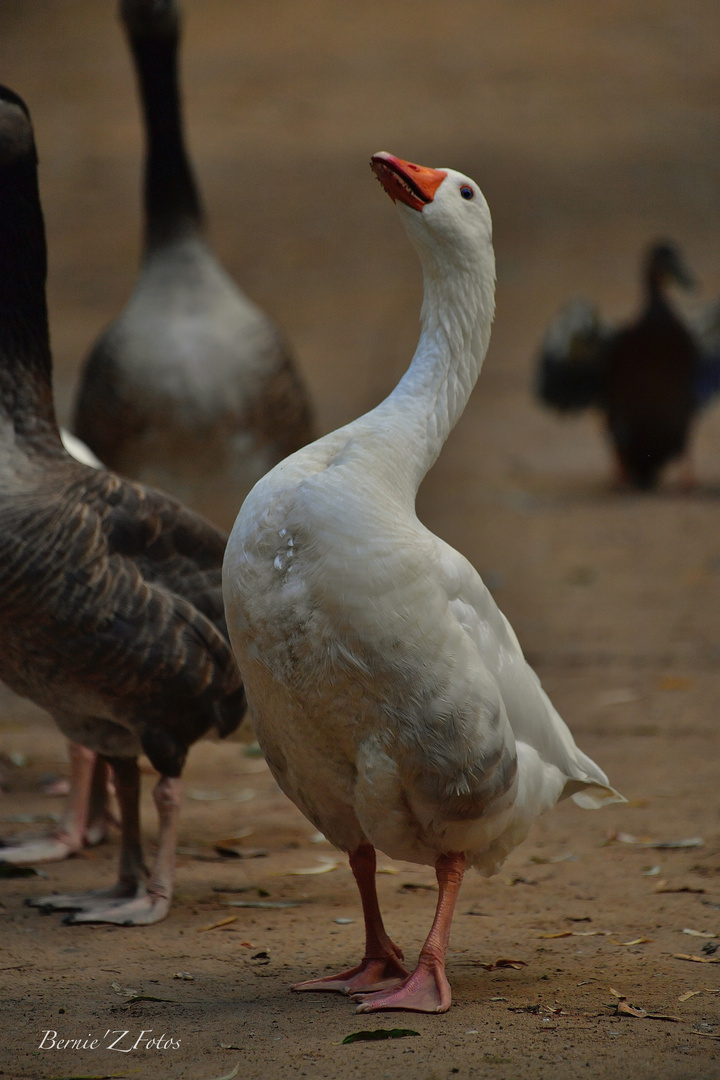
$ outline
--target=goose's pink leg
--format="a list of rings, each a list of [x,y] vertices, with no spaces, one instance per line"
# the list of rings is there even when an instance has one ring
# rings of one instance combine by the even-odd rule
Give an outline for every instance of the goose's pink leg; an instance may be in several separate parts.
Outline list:
[[[298,991],[331,991],[349,994],[372,990],[383,990],[400,984],[409,974],[402,963],[403,953],[391,940],[385,930],[379,908],[375,884],[376,862],[375,850],[370,843],[363,843],[350,853],[349,860],[361,897],[365,926],[366,939],[365,954],[360,964],[353,968],[336,975],[297,984],[292,989]]]
[[[78,744],[69,742],[68,747],[70,763],[70,788],[62,821],[50,835],[40,836],[22,841],[6,841],[0,848],[0,862],[10,863],[18,865],[62,860],[81,851],[85,843],[88,818],[88,810],[97,758],[95,753]],[[99,764],[104,776],[106,767]]]
[[[679,461],[678,482],[678,486],[681,493],[687,495],[691,494],[698,488],[697,479],[694,468],[692,456],[690,450],[686,449]]]
[[[449,941],[451,924],[465,867],[465,855],[461,853],[450,853],[439,858],[436,865],[439,894],[435,917],[430,933],[422,949],[415,971],[395,989],[388,992],[358,994],[355,999],[361,1002],[357,1012],[370,1012],[389,1009],[397,1009],[433,1013],[446,1012],[450,1007],[452,998],[450,986],[445,974],[445,954]]]
[[[624,464],[617,450],[613,447],[611,451],[612,458],[611,481],[611,487],[622,490],[628,487],[630,483],[628,474]]]
[[[119,822],[115,819],[110,807],[110,794],[115,790],[111,780],[111,771],[110,766],[106,760],[98,756],[96,759],[92,778],[84,839],[87,846],[93,847],[98,845],[105,840],[111,827],[119,828]]]
[[[138,765],[136,759],[113,759],[112,763],[121,815],[122,832],[118,882],[110,888],[85,893],[42,897],[27,902],[32,906],[40,907],[44,912],[67,910],[72,912],[64,921],[69,924],[101,922],[127,926],[148,925],[163,919],[169,910],[173,889],[176,835],[182,785],[182,780],[163,776],[156,785],[154,796],[159,818],[158,849],[152,872],[148,875],[143,862],[139,817],[140,786]]]

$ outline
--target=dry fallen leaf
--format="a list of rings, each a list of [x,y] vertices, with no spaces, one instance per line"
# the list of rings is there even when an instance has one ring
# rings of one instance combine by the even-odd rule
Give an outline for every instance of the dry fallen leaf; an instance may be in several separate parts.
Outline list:
[[[236,1066],[231,1072],[220,1077],[213,1078],[213,1080],[233,1080],[238,1075],[240,1067],[240,1061]],[[240,1049],[236,1047],[228,1047],[226,1048]]]
[[[620,843],[658,850],[692,849],[704,846],[705,841],[699,837],[693,837],[685,839],[666,841],[655,840],[649,837],[639,837],[623,832],[614,832],[607,837],[603,844]]]
[[[272,876],[307,876],[323,874],[336,869],[339,864],[338,860],[325,856],[320,856],[318,860],[319,865],[307,868],[303,868],[281,872]]]
[[[658,685],[659,689],[665,691],[687,691],[693,686],[693,680],[687,677],[679,676],[664,676],[660,678]]]
[[[684,1002],[702,993],[702,989],[697,991],[689,991],[680,996],[677,1000],[680,1002]]]
[[[607,936],[609,932],[600,930],[576,931],[567,930],[555,933],[542,933],[538,935],[539,938],[548,939],[555,939],[566,938],[571,936],[578,937],[601,936]]]
[[[193,789],[189,789],[184,793],[190,799],[196,801],[221,801],[244,802],[252,800],[257,795],[255,791],[251,789],[229,792],[223,792],[215,790]]]
[[[666,882],[659,882],[655,891],[657,894],[680,893],[703,894],[707,891],[703,887],[699,887],[686,884],[672,886]]]
[[[416,1036],[421,1034],[413,1029],[393,1028],[395,1029],[386,1029],[364,1030],[355,1032],[345,1037],[342,1041],[341,1045],[352,1043],[358,1041],[373,1041],[395,1039]]]
[[[712,939],[717,938],[717,934],[713,932],[701,931],[689,928],[684,928],[681,933],[696,937]]]
[[[648,1015],[646,1011],[632,1006],[623,998],[617,1002],[616,1009],[618,1014],[631,1016],[637,1018],[644,1018]]]
[[[246,827],[237,832],[233,836],[227,837],[222,837],[213,843],[221,846],[230,847],[238,845],[245,839],[254,833],[255,830],[251,827]]]
[[[302,868],[295,870],[286,871],[283,876],[307,876],[323,874],[332,871],[337,867],[338,863],[327,863],[320,866],[307,868]]]
[[[231,846],[224,846],[219,844],[214,846],[213,851],[223,858],[248,859],[267,857],[271,853],[269,848],[251,848],[239,845]]]
[[[630,1016],[634,1018],[641,1018],[671,1022],[681,1022],[680,1018],[672,1015],[656,1013],[650,1013],[643,1009],[635,1007],[629,1004],[624,997],[616,1003],[616,1011],[618,1015]]]
[[[657,850],[689,849],[702,847],[705,843],[704,839],[699,837],[690,837],[692,838],[670,841],[656,841],[651,843],[650,846]]]
[[[147,1002],[172,1003],[177,1003],[176,999],[166,999],[151,995],[138,995],[131,998],[125,1003],[124,1008],[128,1010],[138,1003]]]
[[[610,707],[630,703],[641,700],[643,695],[631,688],[618,688],[603,692],[597,696],[596,701],[597,708]]]
[[[617,941],[614,939],[610,938],[610,943],[620,946],[633,946],[646,943],[650,943],[654,940],[646,936],[628,941]]]
[[[227,925],[236,921],[240,916],[231,916],[221,920],[200,928],[198,928],[197,932],[203,932]]]
[[[273,901],[259,900],[257,901],[247,900],[222,901],[224,906],[233,906],[241,908],[274,909],[280,909],[293,908],[301,905],[302,901]],[[213,927],[207,927],[204,929],[210,929]],[[223,924],[214,924],[218,926]]]
[[[704,957],[688,954],[673,954],[674,958],[682,959],[682,960],[705,964],[716,964],[720,963],[720,957]]]
[[[488,963],[476,962],[478,966],[483,968],[488,971],[492,971],[504,968],[521,969],[528,965],[525,961],[513,959],[501,958],[493,962]]]
[[[529,859],[530,862],[542,865],[562,863],[568,861],[576,861],[577,857],[571,853],[567,853],[551,857],[545,857],[537,855],[531,855]]]

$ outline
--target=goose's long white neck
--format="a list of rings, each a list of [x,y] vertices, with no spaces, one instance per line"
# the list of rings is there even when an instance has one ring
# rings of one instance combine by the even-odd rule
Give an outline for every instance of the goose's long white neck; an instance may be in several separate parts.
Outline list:
[[[370,421],[386,468],[391,469],[398,488],[403,488],[413,501],[423,477],[435,462],[450,432],[460,417],[477,379],[488,348],[494,309],[495,266],[492,249],[489,245],[480,264],[461,268],[423,257],[424,285],[420,339],[410,367],[389,397],[363,419]]]

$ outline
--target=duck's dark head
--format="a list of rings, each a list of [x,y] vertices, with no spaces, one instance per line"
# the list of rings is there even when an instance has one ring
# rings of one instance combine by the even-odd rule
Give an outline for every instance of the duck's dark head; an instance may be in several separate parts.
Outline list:
[[[674,284],[688,290],[696,288],[695,279],[685,263],[677,246],[670,241],[664,240],[654,243],[649,249],[645,258],[645,278],[650,292],[654,294],[664,291],[667,285]]]

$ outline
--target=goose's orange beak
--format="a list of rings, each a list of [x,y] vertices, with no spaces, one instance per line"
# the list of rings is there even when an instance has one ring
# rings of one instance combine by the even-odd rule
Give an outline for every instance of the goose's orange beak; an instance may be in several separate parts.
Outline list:
[[[373,155],[371,159],[371,167],[385,190],[394,202],[398,200],[415,210],[421,211],[425,205],[431,202],[439,186],[447,175],[445,171],[421,166],[401,159],[383,151]]]

